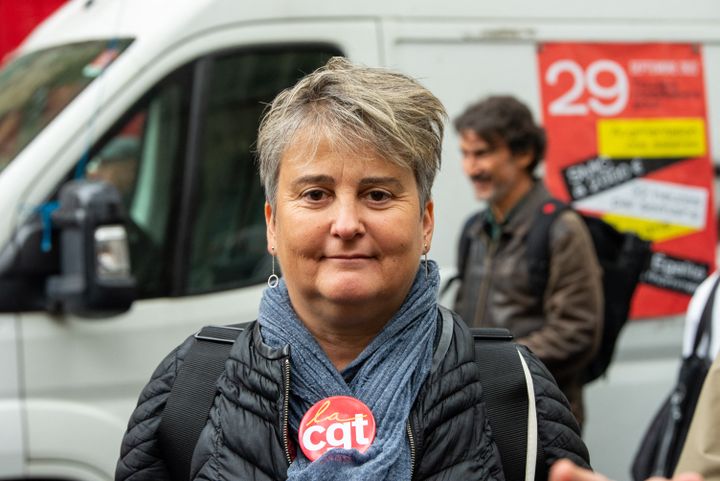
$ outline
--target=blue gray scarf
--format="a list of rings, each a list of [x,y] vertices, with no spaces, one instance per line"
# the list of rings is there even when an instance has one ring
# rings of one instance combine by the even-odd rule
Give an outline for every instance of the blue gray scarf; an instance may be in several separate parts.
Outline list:
[[[353,396],[364,402],[372,410],[376,423],[376,437],[370,448],[363,454],[355,450],[335,449],[311,463],[298,448],[298,456],[288,469],[288,479],[294,481],[362,481],[375,480],[409,481],[411,476],[411,464],[406,425],[411,408],[431,366],[436,325],[439,276],[436,264],[430,260],[427,279],[425,265],[421,263],[410,292],[396,314],[362,352],[342,373],[338,372],[314,338],[297,317],[291,305],[284,280],[274,289],[265,289],[258,317],[264,342],[276,349],[290,344],[291,368],[290,426],[297,432],[302,416],[315,403],[327,397],[341,395]],[[353,376],[349,383],[345,381],[344,374]]]

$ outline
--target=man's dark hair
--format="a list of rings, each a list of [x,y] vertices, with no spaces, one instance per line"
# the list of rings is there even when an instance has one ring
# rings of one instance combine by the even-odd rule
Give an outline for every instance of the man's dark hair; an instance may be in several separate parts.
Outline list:
[[[531,175],[545,154],[546,142],[546,137],[544,129],[535,123],[531,113],[527,106],[512,96],[489,96],[470,106],[453,122],[457,131],[471,130],[486,141],[493,149],[504,143],[509,149],[513,155],[522,154],[532,151],[533,157],[527,169]]]

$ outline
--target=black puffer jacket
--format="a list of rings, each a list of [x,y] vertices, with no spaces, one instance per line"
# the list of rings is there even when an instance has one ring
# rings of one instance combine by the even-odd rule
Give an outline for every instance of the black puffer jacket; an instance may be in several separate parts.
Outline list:
[[[285,480],[292,446],[287,433],[286,408],[289,365],[288,350],[272,349],[261,342],[259,326],[255,325],[241,334],[233,347],[224,372],[219,381],[219,392],[193,456],[191,480]],[[504,481],[498,455],[487,420],[474,355],[473,339],[465,325],[455,318],[450,345],[422,387],[409,418],[414,480],[463,480]],[[191,337],[164,359],[142,392],[123,440],[116,475],[118,481],[171,480],[165,464],[173,460],[163,460],[156,434],[163,409],[178,371],[193,341]],[[565,457],[588,468],[588,454],[568,405],[547,370],[528,350],[522,350],[533,377],[538,415],[538,431],[548,467],[557,459]]]

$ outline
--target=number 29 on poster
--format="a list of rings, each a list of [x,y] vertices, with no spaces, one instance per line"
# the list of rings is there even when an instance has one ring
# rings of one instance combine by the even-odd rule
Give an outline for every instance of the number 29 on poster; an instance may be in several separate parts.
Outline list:
[[[575,61],[570,59],[560,59],[551,64],[545,73],[544,80],[550,86],[557,85],[562,77],[570,76],[571,82],[568,89],[549,103],[549,114],[556,116],[586,116],[591,112],[600,116],[615,116],[622,112],[627,105],[629,94],[629,84],[627,74],[621,65],[611,60],[605,59],[600,59],[591,63],[585,68]]]

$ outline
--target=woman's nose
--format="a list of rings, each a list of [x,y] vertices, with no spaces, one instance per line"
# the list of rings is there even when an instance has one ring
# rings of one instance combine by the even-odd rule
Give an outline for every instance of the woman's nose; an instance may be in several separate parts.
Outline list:
[[[331,234],[345,240],[348,240],[365,233],[365,228],[364,223],[361,217],[361,209],[356,200],[344,200],[338,199],[337,201],[331,228]]]

